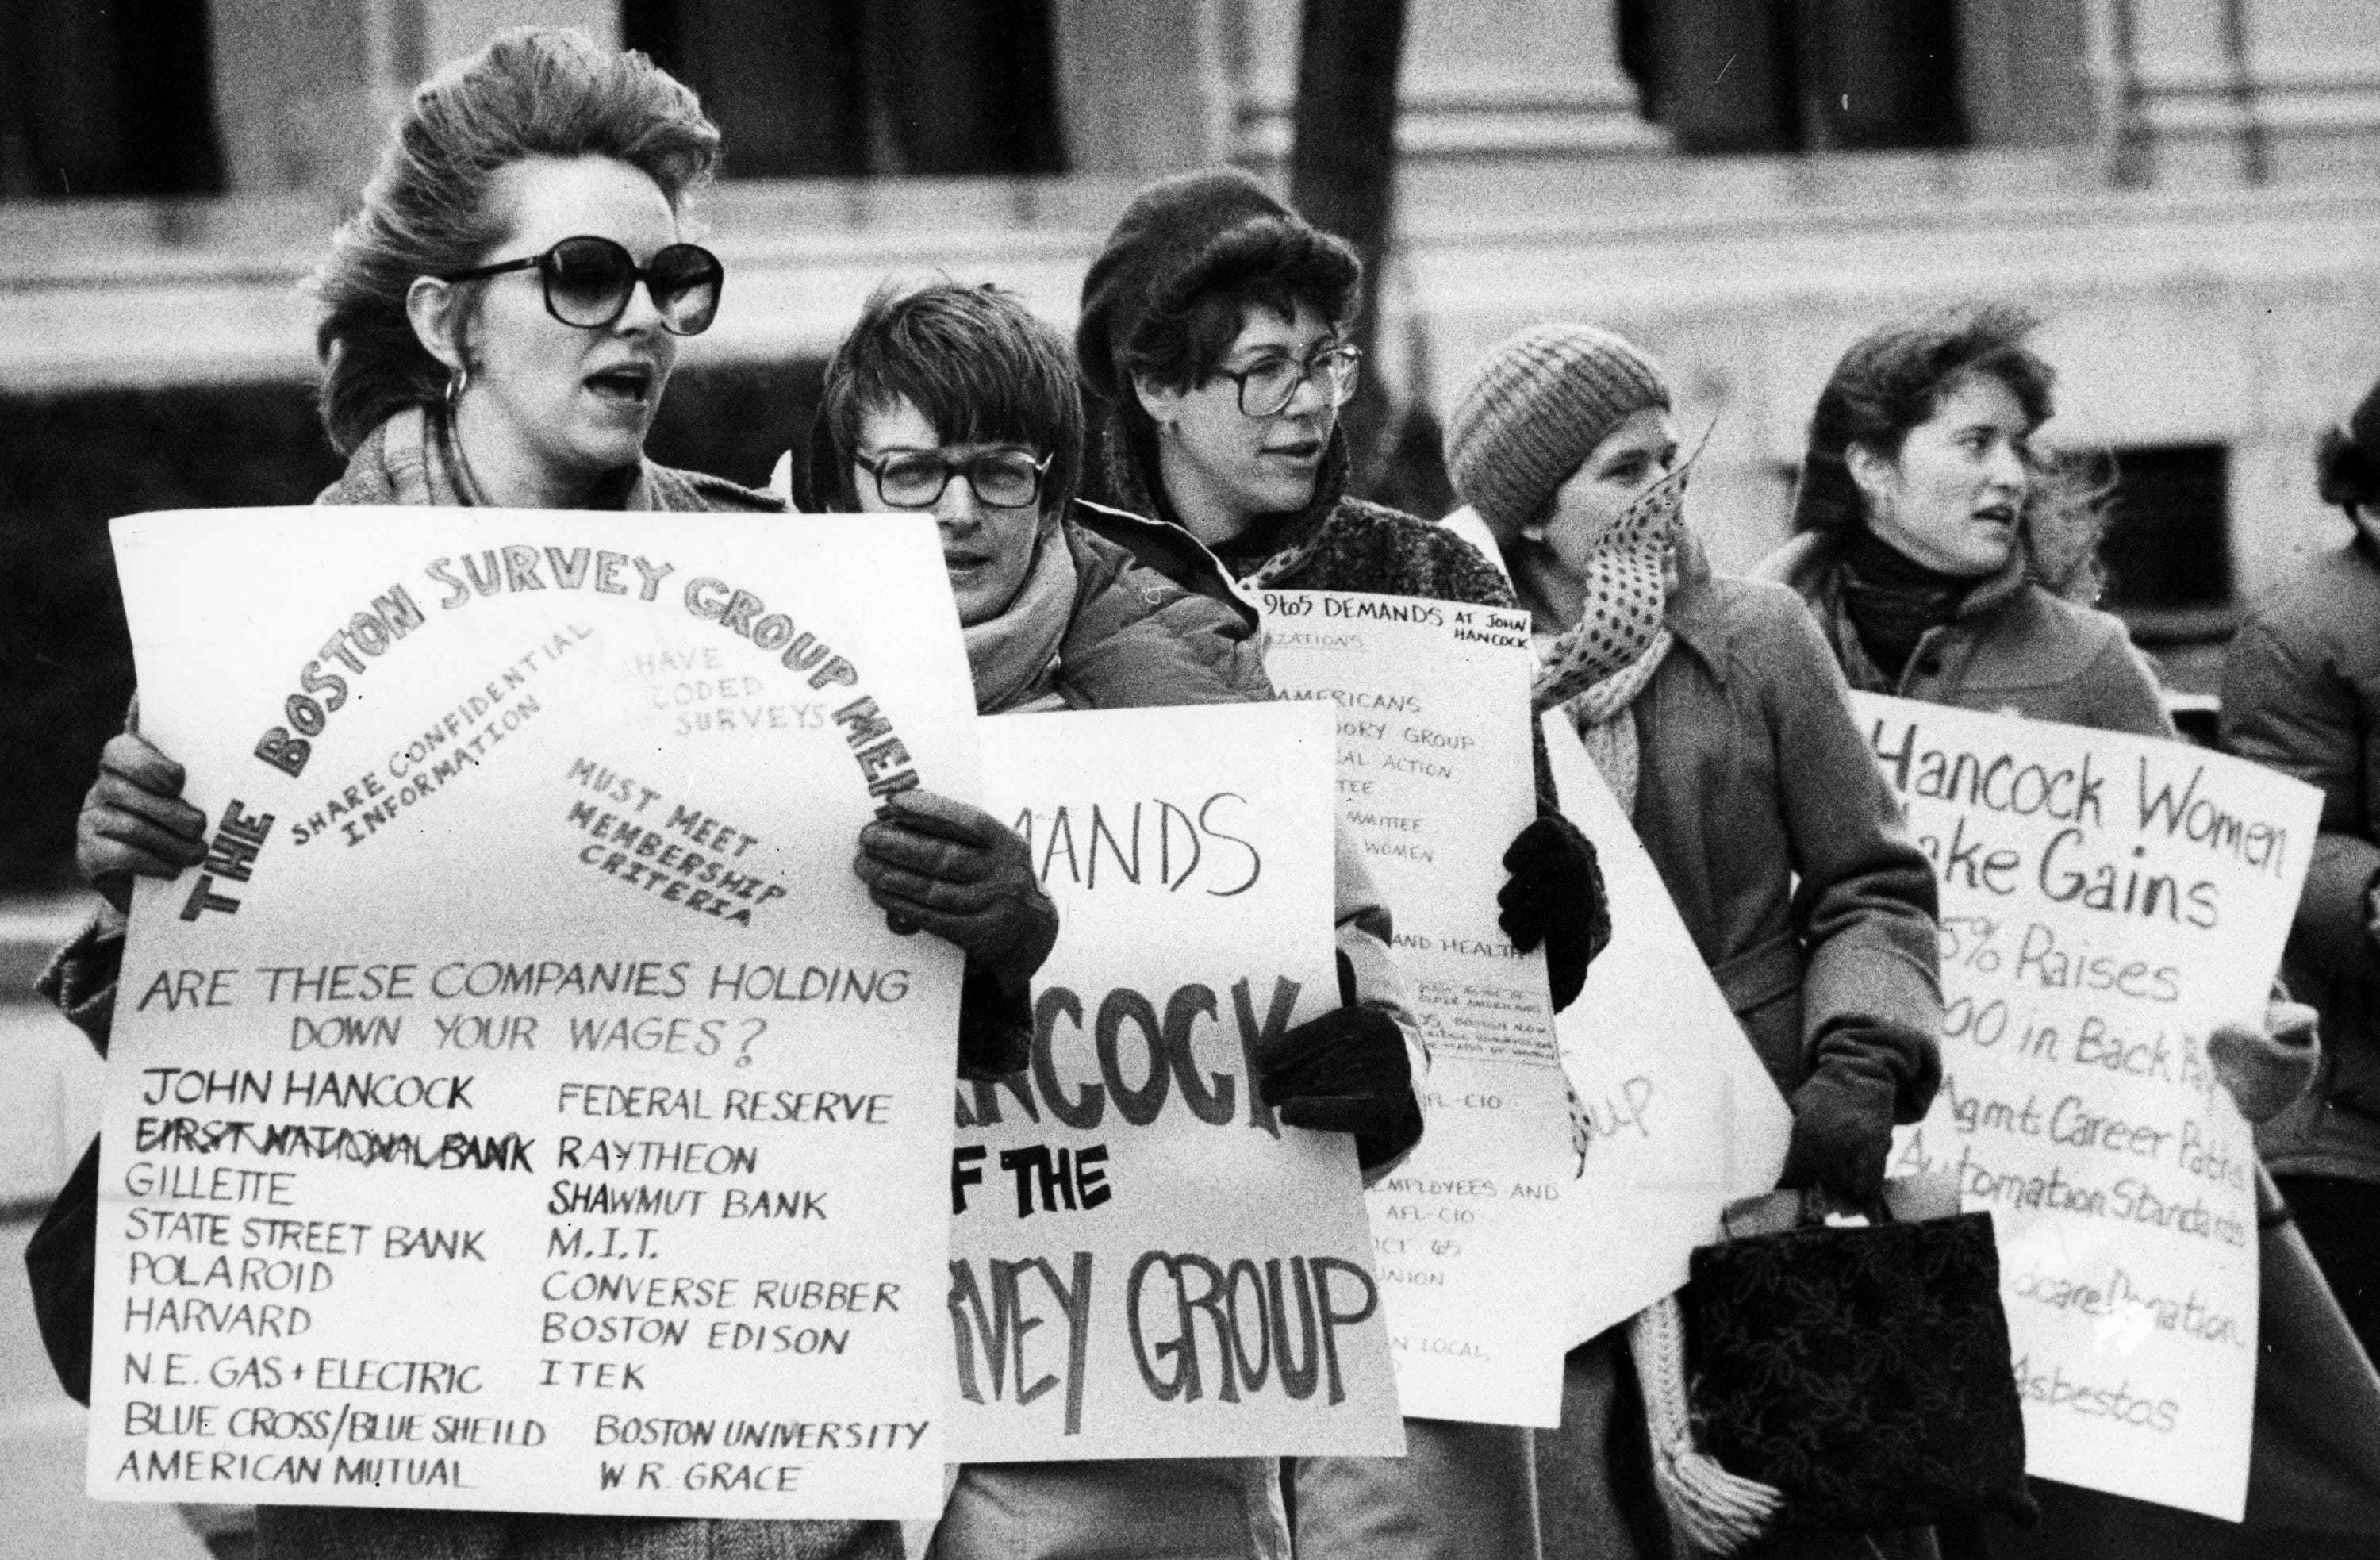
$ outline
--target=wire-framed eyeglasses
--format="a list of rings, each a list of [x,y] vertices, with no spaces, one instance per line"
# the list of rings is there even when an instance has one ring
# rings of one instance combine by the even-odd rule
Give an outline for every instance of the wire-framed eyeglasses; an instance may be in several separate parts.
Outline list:
[[[664,328],[675,335],[691,336],[707,330],[714,319],[723,284],[723,265],[710,250],[690,243],[671,244],[654,252],[650,264],[640,269],[624,245],[599,236],[576,236],[562,239],[540,254],[446,274],[442,280],[460,283],[532,268],[540,274],[546,309],[559,322],[577,328],[599,329],[610,326],[625,313],[638,282],[645,283]]]
[[[1238,407],[1242,414],[1252,418],[1270,417],[1284,411],[1308,379],[1318,381],[1333,408],[1342,406],[1353,396],[1358,378],[1362,349],[1351,344],[1340,344],[1318,352],[1302,362],[1287,356],[1272,357],[1245,371],[1216,370],[1216,376],[1235,382]]]
[[[1018,508],[1034,505],[1038,499],[1042,479],[1053,457],[1046,455],[1038,459],[1022,450],[991,450],[951,457],[939,450],[892,449],[874,457],[855,453],[854,463],[870,474],[881,502],[893,508],[929,508],[940,499],[953,476],[963,476],[981,504],[994,508]]]

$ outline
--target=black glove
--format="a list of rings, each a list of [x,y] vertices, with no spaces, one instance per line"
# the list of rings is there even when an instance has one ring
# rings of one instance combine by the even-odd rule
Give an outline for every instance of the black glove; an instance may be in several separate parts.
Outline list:
[[[1040,889],[1025,840],[999,821],[971,806],[919,790],[900,793],[860,832],[854,869],[894,931],[905,934],[921,929],[934,932],[966,951],[968,969],[989,973],[1012,993],[1022,993],[1053,947],[1059,925],[1055,906]]]
[[[1007,988],[989,971],[970,968],[964,978],[959,1012],[958,1075],[964,1079],[990,1082],[1022,1071],[1030,1063],[1035,1017],[1028,989],[1023,986]]]
[[[1589,964],[1609,941],[1609,907],[1594,846],[1560,814],[1544,814],[1534,820],[1515,836],[1501,859],[1511,877],[1499,894],[1500,927],[1523,954],[1545,944],[1549,991],[1555,1012],[1565,1010],[1581,992]]]
[[[1261,1098],[1289,1126],[1353,1133],[1360,1165],[1366,1168],[1392,1160],[1420,1140],[1423,1124],[1403,1033],[1394,1020],[1376,1007],[1342,1006],[1279,1034],[1257,1056]]]
[[[1895,1110],[1895,1089],[1891,1082],[1846,1069],[1822,1067],[1798,1089],[1789,1102],[1793,1120],[1780,1186],[1799,1189],[1817,1184],[1859,1208],[1872,1208],[1880,1197],[1890,1147]]]

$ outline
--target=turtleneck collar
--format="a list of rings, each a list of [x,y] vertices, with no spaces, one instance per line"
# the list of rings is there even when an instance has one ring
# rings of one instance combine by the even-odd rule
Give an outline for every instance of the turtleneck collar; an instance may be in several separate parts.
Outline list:
[[[1842,606],[1867,653],[1877,668],[1897,683],[1925,634],[1955,619],[1970,594],[1995,579],[1952,576],[1920,563],[1864,528],[1842,552],[1840,581]]]

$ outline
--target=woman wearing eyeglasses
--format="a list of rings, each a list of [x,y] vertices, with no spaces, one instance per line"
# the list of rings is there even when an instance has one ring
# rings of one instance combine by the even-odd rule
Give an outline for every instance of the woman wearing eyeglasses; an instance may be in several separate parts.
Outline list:
[[[1075,351],[1084,378],[1113,405],[1103,448],[1109,487],[1118,505],[1157,518],[1155,528],[1092,513],[1086,522],[1180,580],[1211,555],[1245,587],[1370,591],[1509,607],[1514,601],[1501,576],[1473,546],[1441,528],[1347,494],[1348,449],[1337,418],[1357,382],[1358,349],[1345,338],[1358,301],[1361,262],[1346,243],[1312,226],[1243,172],[1213,169],[1162,180],[1140,191],[1119,220],[1085,281]],[[1294,1499],[1300,1555],[1528,1556],[1538,1550],[1528,1435],[1516,1428],[1408,1419],[1405,1458],[1304,1458],[1296,1465]],[[1609,931],[1592,847],[1557,811],[1541,772],[1541,812],[1507,851],[1502,927],[1524,952],[1545,945],[1553,1005],[1567,1007]]]
[[[643,457],[643,443],[674,363],[678,338],[708,328],[720,299],[719,262],[680,238],[682,206],[715,164],[720,138],[692,92],[638,55],[604,52],[576,33],[522,29],[443,70],[416,92],[356,213],[340,230],[317,282],[327,310],[317,337],[327,366],[320,401],[326,427],[349,465],[320,503],[775,512],[777,501],[713,477],[661,467]],[[519,1556],[600,1560],[716,1553],[759,1560],[899,1560],[899,1528],[887,1522],[710,1522],[357,1508],[261,1507],[257,1553],[267,1560],[336,1555],[473,1560]],[[44,977],[50,994],[104,1050],[132,874],[171,877],[200,859],[203,818],[180,798],[181,767],[130,731],[111,741],[79,823],[79,865],[110,907]],[[917,908],[917,920],[1012,969],[1038,963],[1033,933],[1044,920],[1027,894],[988,904]]]
[[[983,714],[1269,700],[1257,639],[1257,615],[1203,554],[1184,584],[1150,572],[1084,523],[1154,532],[1158,524],[1083,504],[1074,496],[1082,461],[1083,413],[1072,357],[1061,334],[1001,289],[948,283],[877,293],[830,362],[810,446],[810,491],[820,508],[931,512],[938,524]],[[1286,1554],[1276,1458],[1205,1458],[970,1465],[956,1469],[929,1560],[1052,1560],[1085,1555],[1246,1560]],[[1291,1125],[1350,1132],[1366,1175],[1381,1175],[1421,1132],[1407,1003],[1386,942],[1389,927],[1362,859],[1342,833],[1334,899],[1343,1004],[1281,1034],[1255,1058],[1261,1095]],[[861,875],[873,884],[900,886],[902,844],[874,825],[863,835]],[[947,821],[987,841],[1012,837],[998,820],[955,808]]]

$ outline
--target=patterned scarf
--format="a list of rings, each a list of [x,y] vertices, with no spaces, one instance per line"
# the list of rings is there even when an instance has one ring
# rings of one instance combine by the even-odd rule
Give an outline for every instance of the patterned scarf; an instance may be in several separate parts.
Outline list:
[[[1652,678],[1675,641],[1663,618],[1674,574],[1673,550],[1682,527],[1682,502],[1693,463],[1690,459],[1636,498],[1587,560],[1581,580],[1585,602],[1575,625],[1538,642],[1540,669],[1532,690],[1533,711],[1561,707],[1623,808],[1633,811],[1636,794],[1639,737],[1632,703]]]

